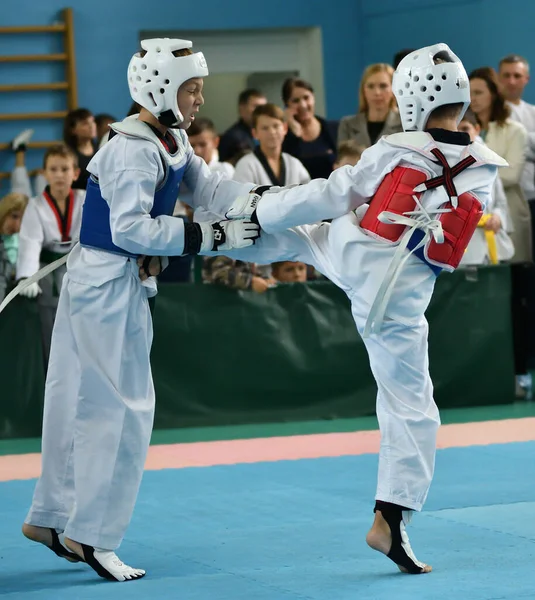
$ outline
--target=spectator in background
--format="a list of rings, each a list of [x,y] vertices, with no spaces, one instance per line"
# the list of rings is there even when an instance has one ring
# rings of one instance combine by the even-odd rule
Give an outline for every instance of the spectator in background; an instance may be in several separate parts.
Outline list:
[[[348,116],[341,119],[338,131],[338,142],[352,139],[366,148],[376,143],[379,138],[385,135],[401,132],[402,128],[396,101],[392,89],[392,79],[394,71],[390,65],[383,63],[371,64],[366,68],[361,79],[359,90],[359,112],[353,116]]]
[[[218,147],[221,139],[218,135],[213,121],[205,117],[196,118],[187,131],[189,141],[196,155],[200,157],[205,161],[212,172],[221,172],[232,180],[234,173],[234,169],[232,165],[227,162],[219,162]]]
[[[366,147],[360,145],[354,140],[346,140],[338,144],[337,159],[333,166],[333,170],[335,170],[345,166],[355,166],[360,159]],[[316,271],[314,277],[310,276],[310,270],[308,279],[315,279],[319,277],[319,275]],[[325,219],[325,222],[331,222],[331,219]]]
[[[329,177],[336,159],[338,124],[324,119],[315,114],[315,100],[314,91],[312,85],[301,78],[288,78],[282,85],[282,99],[286,109],[286,117],[289,129],[283,144],[283,151],[299,159],[304,165],[312,179]]]
[[[252,182],[258,185],[277,186],[285,186],[306,183],[310,180],[310,176],[301,162],[294,157],[282,151],[283,142],[288,130],[284,113],[278,106],[268,103],[257,107],[253,113],[253,134],[259,144],[252,153],[247,154],[237,162],[234,177],[235,181]],[[256,275],[272,282],[270,265],[249,265],[249,267]],[[265,286],[258,281],[258,286]]]
[[[217,149],[220,141],[213,121],[205,117],[197,117],[186,131],[194,153],[205,161],[212,172],[219,172],[231,180],[234,174],[234,168],[229,162],[220,162]],[[180,257],[176,257],[157,279],[161,283],[182,283],[191,281],[192,269],[194,258],[188,254]],[[193,220],[193,213],[190,207],[192,203],[192,194],[183,181],[179,188],[178,198],[173,215],[190,222]],[[202,261],[200,257],[195,260]]]
[[[96,132],[97,144],[99,148],[107,141],[109,132],[109,125],[110,125],[118,120],[111,115],[105,113],[101,113],[95,116]]]
[[[508,162],[510,166],[500,168],[498,173],[504,187],[513,230],[510,235],[514,246],[515,252],[511,262],[511,281],[512,291],[511,302],[517,397],[524,397],[532,386],[527,369],[528,339],[528,296],[530,271],[526,265],[532,261],[532,250],[531,217],[528,205],[520,184],[527,152],[527,132],[523,125],[509,119],[510,110],[500,89],[497,73],[490,67],[482,67],[471,72],[469,76],[470,81],[471,107],[481,124],[481,136],[487,145]]]
[[[187,130],[188,139],[195,154],[204,160],[212,172],[218,172],[223,174],[227,178],[232,179],[234,175],[234,167],[228,163],[219,161],[218,152],[219,137],[217,134],[214,123],[210,119],[201,117],[195,119]],[[188,221],[192,221],[192,212],[190,208],[192,204],[192,193],[183,181],[179,188],[179,199],[172,216],[186,217]],[[192,257],[183,257],[190,259]]]
[[[241,92],[238,99],[238,104],[239,120],[223,133],[220,140],[219,151],[220,160],[230,162],[234,164],[245,154],[253,150],[256,145],[252,132],[252,115],[256,107],[266,103],[267,99],[259,90],[250,88]]]
[[[278,262],[272,263],[272,276],[277,282],[284,283],[307,282],[307,266],[304,262],[282,261]]]
[[[13,282],[15,277],[15,270],[18,253],[18,236],[20,229],[23,215],[28,202],[28,197],[19,193],[12,192],[4,196],[0,201],[0,303],[3,299],[7,290]]]
[[[85,190],[89,176],[87,167],[91,159],[96,153],[98,149],[97,140],[97,132],[95,120],[93,114],[87,109],[83,108],[79,108],[69,112],[65,118],[63,136],[65,144],[76,154],[77,158],[78,166],[80,170],[78,178],[72,185],[73,189],[80,189]]]
[[[532,235],[535,235],[535,106],[522,100],[524,90],[529,81],[529,62],[521,56],[512,54],[505,57],[499,62],[499,77],[503,93],[511,110],[511,118],[519,122],[526,128],[528,136],[528,148],[525,167],[520,184],[530,207]],[[532,251],[535,251],[535,241],[532,237]]]
[[[44,156],[44,174],[48,184],[44,192],[30,200],[21,223],[16,271],[17,280],[25,279],[37,272],[39,268],[54,261],[69,252],[79,239],[85,190],[73,190],[72,185],[78,176],[77,155],[64,144],[49,147]],[[45,367],[48,363],[52,331],[63,277],[66,272],[66,264],[19,293],[31,299],[39,296],[38,302],[41,325]]]
[[[347,140],[339,143],[337,153],[337,159],[333,167],[334,170],[344,166],[355,166],[360,159],[366,147],[360,145],[354,140]]]
[[[284,113],[279,107],[271,103],[267,103],[256,108],[252,115],[253,125],[252,134],[260,142],[253,152],[242,157],[236,165],[234,177],[235,181],[253,182],[259,185],[287,186],[287,185],[307,183],[310,179],[308,172],[300,161],[294,157],[282,151],[283,142],[288,130]]]
[[[498,176],[495,181],[491,202],[485,207],[485,212],[465,252],[460,264],[464,266],[471,265],[496,264],[510,260],[514,254],[514,246],[508,234],[511,230],[511,222],[508,209],[507,200],[503,186]],[[484,143],[480,136],[481,127],[473,111],[469,107],[458,126],[458,131],[468,133],[472,142],[476,141]]]
[[[415,51],[417,49],[403,49],[395,54],[393,60],[393,67],[395,71],[402,59],[409,54]]]
[[[255,263],[250,263],[232,259],[224,256],[215,256],[211,257],[204,257],[202,274],[203,282],[212,284],[237,290],[250,290],[256,293],[265,293],[268,289],[276,284],[275,280],[263,274],[257,270]]]
[[[141,109],[140,105],[133,101],[126,116],[128,117],[138,115]],[[107,129],[99,139],[98,148],[100,149],[109,139],[110,130],[109,127]],[[115,123],[115,120],[111,121]],[[111,118],[108,114],[107,116]]]
[[[508,167],[501,168],[499,172],[506,194],[513,227],[512,235],[515,251],[513,262],[520,263],[532,260],[531,243],[531,219],[528,205],[520,185],[521,178],[524,168],[527,149],[527,133],[522,125],[509,119],[510,111],[500,90],[496,72],[491,67],[482,67],[471,72],[469,76],[471,92],[471,109],[476,115],[481,125],[481,136],[487,145],[509,163]]]

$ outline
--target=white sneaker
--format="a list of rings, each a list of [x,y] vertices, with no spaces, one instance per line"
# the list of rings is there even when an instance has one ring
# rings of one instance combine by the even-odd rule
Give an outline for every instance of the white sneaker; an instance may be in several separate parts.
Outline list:
[[[33,136],[34,130],[32,129],[26,129],[20,133],[12,140],[11,145],[13,151],[16,152],[20,150],[25,150],[25,147]]]

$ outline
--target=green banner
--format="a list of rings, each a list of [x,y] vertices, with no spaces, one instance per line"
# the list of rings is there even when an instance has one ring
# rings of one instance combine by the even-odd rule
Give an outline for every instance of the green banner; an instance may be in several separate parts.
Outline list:
[[[183,284],[161,284],[154,314],[155,335],[152,356],[152,366],[157,395],[156,428],[165,428],[360,416],[374,414],[376,386],[369,369],[366,351],[356,331],[345,294],[328,281],[304,284],[282,285],[262,295],[207,285]],[[427,315],[430,325],[430,360],[437,404],[442,408],[514,402],[514,374],[510,320],[510,280],[508,267],[499,266],[460,271],[440,276]],[[0,438],[37,436],[40,432],[44,378],[36,302],[18,297],[0,317],[0,373],[3,382],[0,404]]]
[[[0,439],[23,437],[35,437],[40,435],[41,430],[45,376],[40,324],[37,301],[18,296],[14,299],[0,315]]]
[[[365,348],[356,331],[345,294],[329,282],[283,285],[262,295],[207,286],[169,285],[160,289],[155,316],[155,340],[152,363],[157,395],[156,427],[170,427],[361,416],[374,414],[376,388],[369,367]],[[506,403],[514,401],[514,374],[510,320],[510,280],[508,267],[486,267],[440,275],[427,316],[430,322],[430,360],[436,400],[440,407],[450,407]]]

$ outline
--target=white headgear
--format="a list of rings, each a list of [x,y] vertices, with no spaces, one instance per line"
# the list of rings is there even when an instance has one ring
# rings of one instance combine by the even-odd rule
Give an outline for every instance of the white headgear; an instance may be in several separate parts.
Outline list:
[[[425,127],[431,112],[438,107],[446,104],[461,103],[465,104],[458,120],[459,123],[470,103],[470,88],[467,74],[461,61],[450,49],[447,44],[441,43],[411,52],[400,62],[393,76],[393,91],[398,103],[402,124],[405,131],[422,131]]]
[[[147,52],[143,57],[137,52],[131,59],[128,68],[128,83],[132,99],[151,113],[164,125],[168,127],[178,127],[184,118],[179,109],[177,101],[178,88],[188,79],[208,76],[208,69],[204,55],[200,52],[185,56],[177,57],[173,55],[174,51],[192,47],[192,41],[164,38],[143,40],[140,47]]]

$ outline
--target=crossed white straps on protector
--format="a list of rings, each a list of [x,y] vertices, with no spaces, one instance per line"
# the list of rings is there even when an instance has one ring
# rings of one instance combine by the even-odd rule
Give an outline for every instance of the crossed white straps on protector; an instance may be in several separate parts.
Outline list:
[[[387,307],[395,285],[403,267],[411,255],[426,244],[431,237],[439,244],[444,243],[444,235],[441,221],[434,217],[441,214],[451,212],[451,209],[439,209],[426,211],[416,195],[412,195],[417,207],[414,211],[407,211],[401,215],[387,211],[380,213],[377,218],[383,223],[402,225],[409,227],[402,236],[387,272],[379,289],[371,308],[364,328],[363,337],[367,338],[372,333],[380,333]],[[420,242],[409,252],[405,252],[411,237],[417,228],[422,230],[424,235]]]

